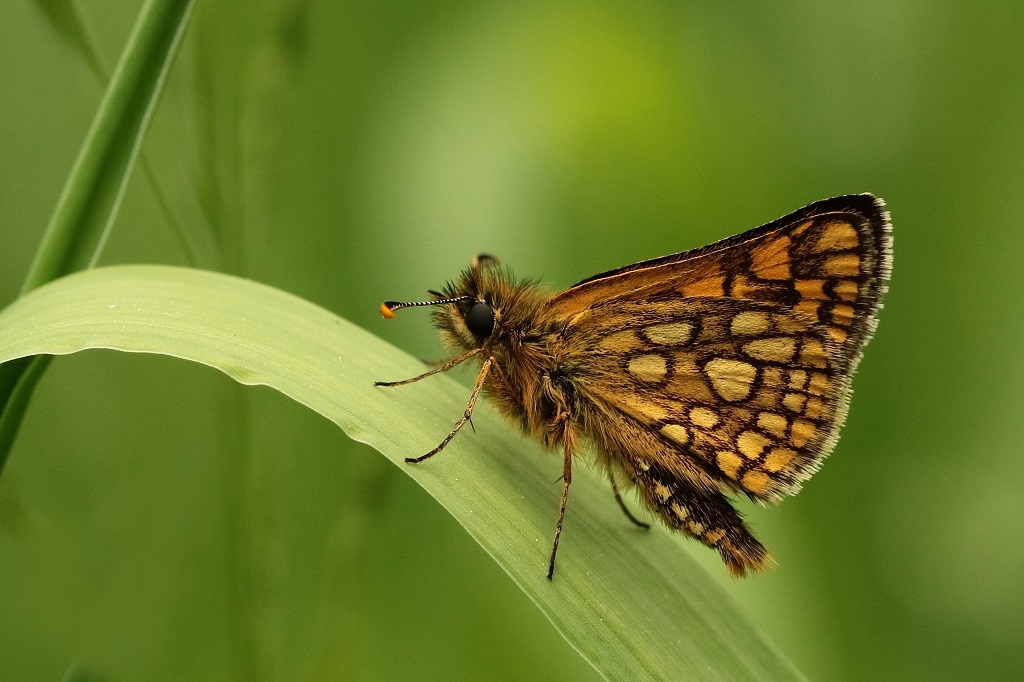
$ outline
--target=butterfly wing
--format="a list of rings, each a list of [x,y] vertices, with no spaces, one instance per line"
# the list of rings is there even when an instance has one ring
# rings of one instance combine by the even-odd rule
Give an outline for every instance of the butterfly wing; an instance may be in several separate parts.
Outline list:
[[[890,224],[881,201],[867,194],[824,200],[756,229],[703,248],[633,265],[591,278],[550,299],[539,312],[544,325],[556,331],[559,372],[580,410],[583,427],[603,446],[602,456],[613,473],[622,473],[639,486],[645,501],[670,524],[717,549],[736,576],[761,566],[768,554],[749,532],[720,491],[741,490],[753,498],[773,502],[796,492],[833,448],[847,411],[852,373],[873,330],[891,267]]]
[[[876,317],[891,269],[891,226],[882,201],[868,194],[837,197],[817,202],[768,224],[699,249],[638,263],[592,277],[551,298],[540,313],[550,323],[569,321],[592,306],[617,301],[649,301],[683,297],[717,297],[773,303],[822,326],[839,347],[839,353],[847,371],[854,369],[863,347],[876,327]]]
[[[654,429],[683,456],[697,455],[716,480],[770,502],[795,492],[833,447],[847,410],[851,375],[876,324],[876,315],[891,267],[890,225],[881,201],[867,194],[823,200],[754,230],[696,250],[641,263],[593,277],[551,298],[540,315],[564,324],[561,347],[568,375],[581,378],[574,386],[586,400]]]

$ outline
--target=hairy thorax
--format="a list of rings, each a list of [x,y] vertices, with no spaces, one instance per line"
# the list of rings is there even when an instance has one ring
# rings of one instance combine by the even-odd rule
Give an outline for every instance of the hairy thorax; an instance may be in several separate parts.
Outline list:
[[[544,322],[536,313],[552,295],[533,281],[516,281],[510,272],[500,268],[475,268],[465,272],[459,280],[445,287],[444,296],[466,296],[486,304],[493,312],[493,330],[485,338],[475,335],[466,322],[468,311],[450,307],[439,309],[435,314],[435,323],[441,330],[444,343],[458,352],[477,352],[481,362],[486,357],[493,358],[493,365],[484,384],[484,391],[511,420],[521,426],[525,432],[550,446],[560,445],[572,414],[570,397],[559,371],[558,360],[558,343],[561,326]]]

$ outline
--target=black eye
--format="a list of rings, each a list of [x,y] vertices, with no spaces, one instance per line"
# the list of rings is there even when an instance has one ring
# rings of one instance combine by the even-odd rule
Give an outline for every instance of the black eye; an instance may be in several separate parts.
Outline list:
[[[494,314],[492,309],[488,304],[476,302],[471,306],[465,316],[466,326],[473,335],[479,338],[486,338],[490,336],[493,330],[494,324]]]

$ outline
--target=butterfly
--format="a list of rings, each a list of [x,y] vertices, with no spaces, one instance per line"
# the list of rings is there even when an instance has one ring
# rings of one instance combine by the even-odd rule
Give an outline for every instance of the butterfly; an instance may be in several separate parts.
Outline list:
[[[875,326],[892,266],[891,223],[883,201],[867,193],[825,199],[757,228],[701,248],[630,265],[591,277],[556,295],[534,282],[518,280],[492,256],[478,256],[461,276],[423,302],[385,302],[380,311],[388,319],[400,308],[434,306],[433,322],[454,356],[428,372],[404,381],[375,383],[381,387],[415,382],[473,360],[480,365],[464,414],[435,449],[405,461],[418,464],[440,452],[470,419],[481,392],[534,439],[563,454],[562,491],[547,573],[552,578],[576,458],[591,444],[596,466],[607,475],[616,501],[632,522],[647,527],[626,507],[620,491],[634,486],[644,507],[668,526],[716,550],[734,577],[761,570],[771,558],[764,546],[754,537],[727,496],[736,493],[769,505],[797,492],[833,449],[848,411],[852,377]]]

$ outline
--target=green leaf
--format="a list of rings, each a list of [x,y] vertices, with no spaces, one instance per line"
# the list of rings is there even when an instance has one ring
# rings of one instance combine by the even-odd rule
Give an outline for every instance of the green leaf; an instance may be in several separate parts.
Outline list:
[[[394,389],[374,387],[373,380],[406,378],[424,370],[420,362],[331,313],[284,292],[243,279],[204,271],[158,266],[118,266],[74,274],[33,291],[0,313],[0,362],[37,354],[63,355],[93,348],[165,354],[211,366],[246,384],[269,385],[332,420],[350,436],[379,450],[427,490],[456,518],[538,606],[583,657],[608,679],[799,679],[801,675],[683,550],[680,539],[659,527],[645,533],[629,524],[616,506],[607,485],[584,468],[574,480],[556,573],[552,582],[545,575],[560,487],[560,458],[545,457],[539,447],[504,424],[486,404],[474,416],[475,432],[462,432],[443,453],[418,466],[406,465],[403,458],[427,451],[440,440],[463,409],[468,390],[444,375]]]

